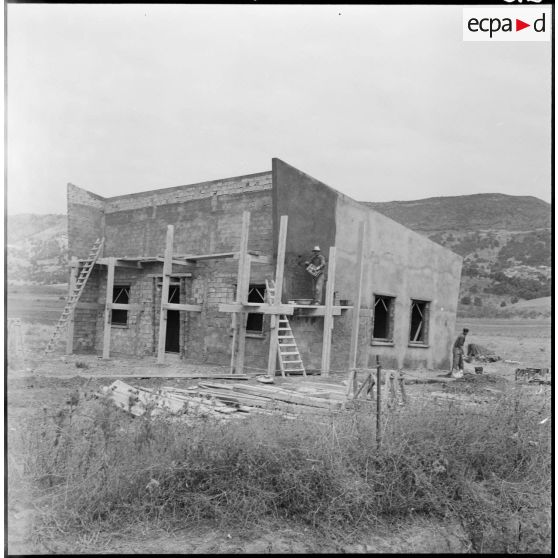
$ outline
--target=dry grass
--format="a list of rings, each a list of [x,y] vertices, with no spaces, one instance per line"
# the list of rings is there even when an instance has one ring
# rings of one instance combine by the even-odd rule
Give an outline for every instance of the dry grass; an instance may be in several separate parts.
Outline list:
[[[539,424],[550,412],[548,401],[526,404],[519,391],[510,391],[483,414],[464,410],[457,405],[443,407],[414,404],[386,415],[382,448],[378,449],[375,442],[375,419],[369,411],[349,412],[330,418],[326,425],[304,417],[294,421],[274,416],[260,416],[225,423],[202,419],[194,426],[178,421],[130,417],[105,400],[74,394],[60,411],[30,421],[10,439],[10,484],[30,487],[39,512],[33,536],[46,540],[70,534],[83,538],[143,521],[158,528],[210,520],[226,527],[252,527],[263,519],[281,521],[286,518],[334,532],[415,515],[459,519],[469,534],[472,550],[483,552],[548,552],[550,548],[550,421]]]

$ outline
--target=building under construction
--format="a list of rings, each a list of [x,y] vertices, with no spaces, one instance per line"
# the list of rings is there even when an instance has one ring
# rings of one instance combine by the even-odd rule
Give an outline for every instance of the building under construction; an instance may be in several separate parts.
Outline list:
[[[449,368],[462,264],[461,257],[276,158],[272,160],[272,171],[108,198],[68,184],[68,233],[72,272],[70,286],[77,302],[68,306],[68,352],[96,353],[104,357],[117,356],[155,357],[160,362],[182,359],[190,363],[231,364],[233,370],[323,372],[373,366],[378,355],[387,368]],[[328,261],[324,297],[320,306],[311,306],[312,280],[304,265],[316,243]]]

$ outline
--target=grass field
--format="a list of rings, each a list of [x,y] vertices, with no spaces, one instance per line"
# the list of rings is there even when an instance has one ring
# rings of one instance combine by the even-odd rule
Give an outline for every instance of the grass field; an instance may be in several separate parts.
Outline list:
[[[23,320],[25,369],[8,370],[8,548],[11,553],[150,552],[166,553],[295,552],[550,552],[550,510],[551,456],[550,386],[517,385],[511,380],[516,365],[503,362],[485,364],[485,374],[441,384],[408,385],[409,404],[384,416],[384,445],[376,448],[374,415],[351,411],[320,424],[306,419],[291,421],[277,417],[251,418],[236,424],[202,421],[197,427],[161,420],[135,419],[95,395],[112,381],[97,374],[201,370],[180,363],[160,369],[148,359],[112,359],[106,363],[91,355],[44,358],[40,352],[60,312],[50,321],[60,290],[45,294],[33,293],[30,305],[25,302],[26,293],[12,293],[12,316]],[[528,366],[550,366],[550,321],[541,320],[498,320],[472,319],[458,321],[456,331],[469,326],[469,341],[486,346],[505,359],[516,360]],[[189,386],[193,379],[142,379],[130,383],[151,387],[162,385]]]

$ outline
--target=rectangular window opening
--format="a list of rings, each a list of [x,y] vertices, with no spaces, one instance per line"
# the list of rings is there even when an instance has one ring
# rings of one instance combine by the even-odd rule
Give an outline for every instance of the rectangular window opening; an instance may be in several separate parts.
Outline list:
[[[249,287],[248,300],[246,301],[253,303],[265,303],[265,299],[266,289],[265,285],[255,284],[250,284]],[[249,313],[247,318],[246,331],[252,333],[263,333],[263,314]]]
[[[428,344],[428,332],[429,310],[429,301],[412,300],[411,303],[410,330],[410,343]]]
[[[373,339],[384,341],[393,341],[393,329],[394,315],[395,299],[394,297],[379,295],[374,295],[373,329]]]
[[[113,286],[113,295],[112,302],[119,304],[129,304],[130,290],[130,285],[123,286]],[[113,309],[111,313],[111,325],[127,325],[128,317],[128,311],[119,309]]]

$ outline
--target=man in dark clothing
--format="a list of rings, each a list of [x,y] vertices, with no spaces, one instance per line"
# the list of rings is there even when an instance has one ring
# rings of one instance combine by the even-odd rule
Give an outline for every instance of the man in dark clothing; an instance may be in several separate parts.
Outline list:
[[[317,305],[322,304],[322,294],[324,282],[324,271],[326,263],[325,257],[320,253],[321,251],[319,246],[315,246],[312,252],[312,256],[309,260],[305,262],[307,272],[312,276],[313,284],[313,300],[312,304]]]
[[[464,346],[467,334],[470,331],[466,328],[464,328],[462,333],[458,336],[454,343],[453,348],[453,356],[452,371],[455,369],[463,371],[463,364]]]

